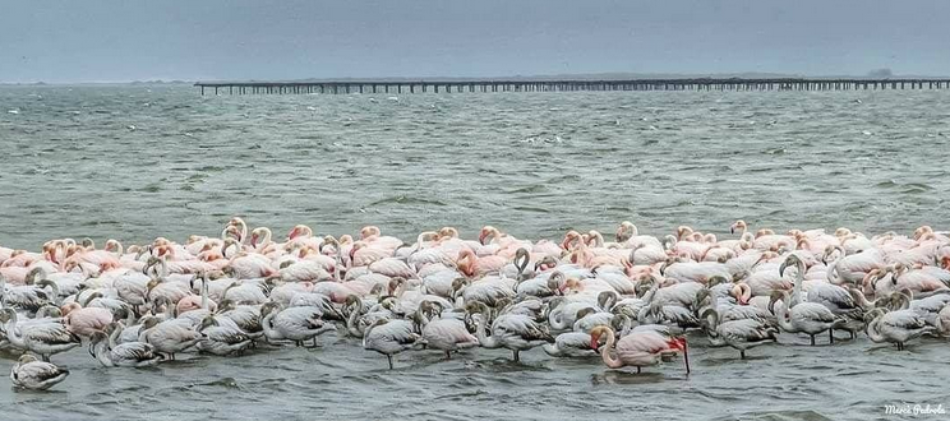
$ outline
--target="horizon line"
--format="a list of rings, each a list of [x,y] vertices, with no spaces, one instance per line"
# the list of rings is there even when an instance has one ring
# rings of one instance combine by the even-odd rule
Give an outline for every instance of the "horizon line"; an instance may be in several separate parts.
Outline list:
[[[948,75],[884,74],[874,74],[870,72],[864,75],[834,74],[811,75],[796,73],[762,72],[681,73],[647,72],[600,72],[598,73],[559,73],[527,75],[519,74],[504,76],[431,76],[424,77],[412,76],[332,77],[310,77],[282,79],[278,78],[260,79],[251,78],[245,79],[197,78],[163,78],[105,81],[63,81],[51,82],[39,80],[33,81],[0,81],[0,86],[30,86],[34,85],[57,86],[98,85],[167,84],[221,83],[225,82],[240,83],[276,83],[311,82],[412,81],[417,82],[467,80],[481,81],[502,80],[537,80],[570,79],[595,81],[600,80],[673,79],[694,79],[707,78],[724,79],[728,78],[751,79],[776,78],[821,79],[948,79]]]

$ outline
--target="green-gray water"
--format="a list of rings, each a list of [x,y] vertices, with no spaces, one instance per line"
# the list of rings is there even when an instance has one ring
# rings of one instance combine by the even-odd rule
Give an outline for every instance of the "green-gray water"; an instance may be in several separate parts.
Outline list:
[[[161,235],[181,241],[191,234],[217,235],[230,216],[241,215],[282,235],[294,224],[305,222],[321,234],[355,233],[363,224],[379,225],[385,233],[409,239],[419,232],[453,224],[470,238],[487,223],[521,237],[554,238],[573,228],[612,232],[621,220],[633,220],[645,234],[665,235],[682,223],[727,237],[729,224],[738,219],[778,229],[846,226],[871,233],[895,230],[908,233],[923,223],[947,230],[950,217],[945,198],[950,188],[950,95],[947,91],[694,93],[686,92],[507,94],[339,95],[199,97],[191,87],[0,87],[0,246],[38,250],[44,240],[65,236],[144,242]],[[806,339],[782,334],[780,345],[757,348],[748,361],[738,361],[733,350],[705,348],[699,336],[690,352],[695,371],[687,379],[678,363],[648,370],[646,376],[609,371],[601,363],[554,360],[537,350],[526,353],[523,364],[508,363],[506,351],[475,350],[445,363],[438,351],[401,354],[395,371],[387,371],[384,357],[361,349],[356,341],[327,335],[323,349],[258,349],[240,358],[197,357],[144,370],[102,368],[81,349],[53,358],[73,373],[50,393],[15,393],[0,380],[0,413],[12,421],[103,417],[130,419],[517,419],[521,420],[678,418],[687,419],[886,419],[882,405],[906,402],[948,405],[946,383],[950,350],[945,342],[923,340],[902,353],[864,338],[831,346],[808,347]],[[0,373],[7,373],[13,361],[0,358]]]

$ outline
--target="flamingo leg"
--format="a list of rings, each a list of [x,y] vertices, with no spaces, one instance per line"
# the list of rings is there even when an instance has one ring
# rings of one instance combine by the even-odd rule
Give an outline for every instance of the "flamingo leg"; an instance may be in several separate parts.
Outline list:
[[[447,360],[451,360],[451,351],[445,351],[446,357]]]
[[[387,355],[387,357],[389,365],[389,369],[391,370],[394,368],[393,364],[393,360],[391,355]]]
[[[519,350],[513,350],[513,361],[516,362],[520,362],[520,354]]]
[[[641,372],[641,367],[639,366],[637,366],[637,374],[640,374]]]
[[[740,356],[743,361],[746,358],[745,353],[745,351],[744,350],[740,350]]]
[[[811,339],[811,346],[815,346],[816,344],[816,342],[815,335],[813,334],[810,335]]]
[[[829,333],[830,343],[833,344],[834,344],[834,329],[829,329]]]

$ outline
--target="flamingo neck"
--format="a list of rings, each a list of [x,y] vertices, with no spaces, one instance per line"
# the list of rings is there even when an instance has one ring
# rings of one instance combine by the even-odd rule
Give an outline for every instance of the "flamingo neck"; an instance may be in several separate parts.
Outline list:
[[[5,326],[6,336],[10,343],[15,346],[22,349],[26,348],[23,338],[22,334],[17,327],[17,317],[15,313],[11,313],[11,318],[7,322]]]
[[[604,362],[608,367],[615,369],[623,367],[623,362],[618,358],[616,358],[611,355],[611,351],[614,347],[616,342],[616,338],[614,332],[608,329],[606,333],[607,337],[607,341],[605,346],[601,350],[601,355]]]
[[[480,323],[478,323],[476,331],[477,331],[477,337],[482,347],[489,348],[496,348],[500,346],[497,340],[494,336],[490,337],[486,334],[487,315],[482,314],[482,319]]]
[[[92,346],[93,353],[98,361],[105,367],[110,367],[114,366],[109,350],[107,339],[103,339],[93,345]]]
[[[566,329],[570,327],[563,319],[563,311],[558,311],[553,313],[552,313],[549,319],[549,323],[551,327],[556,330],[562,330]]]
[[[261,326],[265,335],[268,339],[275,340],[283,339],[281,335],[273,329],[272,325],[272,321],[275,312],[271,310],[264,318],[261,322]]]
[[[202,285],[200,290],[201,302],[201,307],[204,311],[209,309],[208,286],[208,278],[202,278]]]
[[[357,324],[357,320],[361,313],[362,309],[362,304],[357,304],[356,309],[353,310],[350,315],[347,319],[346,324],[348,332],[356,338],[363,337],[363,332],[359,331]]]
[[[867,327],[866,332],[868,336],[873,342],[878,343],[885,342],[886,338],[881,334],[878,328],[878,324],[881,322],[879,318],[872,321]]]
[[[793,307],[802,301],[801,295],[802,285],[804,280],[805,264],[800,259],[796,264],[797,270],[793,291],[790,299],[789,300],[788,307]]]
[[[792,333],[794,333],[798,331],[791,322],[786,319],[787,314],[788,310],[788,303],[789,299],[787,295],[783,299],[782,305],[776,307],[776,318],[778,323],[782,330]]]

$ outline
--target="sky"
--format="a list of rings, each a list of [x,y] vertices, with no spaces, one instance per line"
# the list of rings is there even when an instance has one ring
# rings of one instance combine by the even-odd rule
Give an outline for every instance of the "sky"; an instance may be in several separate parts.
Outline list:
[[[879,1],[875,0],[660,0],[379,0],[300,1],[295,0],[0,0],[0,82],[112,82],[142,80],[220,80],[366,77],[477,77],[625,72],[640,73],[713,74],[751,72],[821,75],[863,75],[874,69],[887,68],[904,75],[950,75],[950,0]]]

